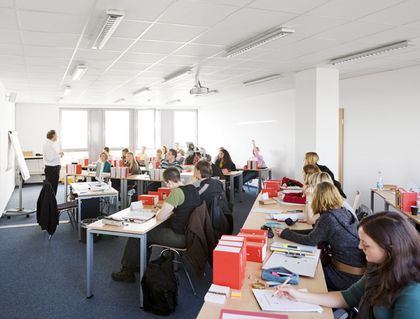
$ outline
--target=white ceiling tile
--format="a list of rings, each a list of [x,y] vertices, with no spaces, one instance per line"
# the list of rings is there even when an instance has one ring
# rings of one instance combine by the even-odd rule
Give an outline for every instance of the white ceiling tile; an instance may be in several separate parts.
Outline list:
[[[89,14],[92,8],[95,1],[93,0],[74,0],[70,1],[64,0],[44,0],[40,1],[26,0],[16,0],[16,8],[20,9],[50,12],[72,14],[85,15]]]
[[[0,0],[0,7],[5,8],[13,8],[14,6],[14,0]]]
[[[49,47],[33,46],[24,46],[25,57],[26,56],[44,57],[63,58],[70,58],[73,52],[73,49],[67,48],[53,48]]]
[[[170,55],[162,61],[159,63],[163,65],[169,64],[182,65],[192,65],[200,61],[201,60],[200,58],[196,56],[180,55]]]
[[[372,24],[357,21],[355,22],[351,22],[331,29],[320,33],[315,36],[320,38],[336,40],[340,40],[342,43],[355,40],[364,37],[383,31],[387,30],[392,27],[388,25]]]
[[[18,30],[18,25],[15,10],[6,8],[0,8],[0,18],[1,16],[0,23],[0,29],[7,29]]]
[[[23,47],[19,45],[12,45],[0,44],[0,55],[19,56],[23,56]]]
[[[156,41],[152,41],[140,40],[136,42],[136,43],[129,51],[129,52],[152,53],[164,54],[168,54],[172,52],[182,46],[184,44],[181,42],[174,42]]]
[[[20,32],[17,30],[0,29],[0,44],[15,44],[20,45],[21,43]]]
[[[104,50],[115,51],[119,51],[121,52],[126,50],[135,40],[126,38],[120,38],[112,36],[108,41],[103,48]]]
[[[410,0],[401,3],[393,7],[374,13],[363,18],[362,20],[367,22],[376,23],[380,23],[392,25],[401,25],[420,20],[420,1],[416,0]]]
[[[216,4],[209,2],[202,2],[187,0],[181,0],[172,5],[162,17],[159,21],[167,23],[180,24],[198,26],[211,26],[219,22],[237,9],[237,7]]]
[[[82,30],[85,23],[86,17],[82,16],[75,16],[62,14],[48,13],[44,12],[26,11],[18,11],[18,14],[22,30],[43,32],[62,33],[79,34]]]
[[[175,25],[167,24],[156,24],[141,38],[147,40],[170,41],[188,42],[201,33],[206,29],[204,27],[188,26]]]
[[[23,64],[13,64],[7,63],[9,64],[0,64],[0,73],[2,73],[2,77],[3,77],[3,73],[8,72],[22,72],[22,73],[26,72],[26,66]]]
[[[403,25],[406,27],[413,28],[420,28],[420,20],[417,21],[413,22],[412,22],[408,24]]]
[[[294,36],[305,37],[311,36],[316,34],[336,27],[344,23],[342,19],[335,19],[316,17],[315,16],[301,15],[294,19],[288,21],[286,25],[291,28],[295,30]]]
[[[292,1],[288,0],[256,0],[249,5],[249,7],[268,10],[275,10],[279,11],[296,13],[301,14],[328,2],[330,0],[296,0]]]
[[[282,12],[268,11],[256,9],[250,9],[246,8],[239,11],[220,23],[197,39],[193,41],[195,43],[215,45],[232,45],[236,43],[247,39],[270,28],[278,26],[289,20],[296,17],[296,14],[286,13]],[[247,23],[243,24],[245,20]]]
[[[165,54],[139,53],[128,52],[123,55],[119,61],[123,62],[144,63],[151,64],[165,57],[166,56]]]
[[[354,0],[350,1],[346,0],[335,0],[327,3],[306,13],[309,15],[312,15],[321,17],[336,18],[340,18],[348,20],[354,20],[367,15],[367,14],[376,12],[380,10],[396,4],[403,0],[371,0],[367,1],[363,0]]]
[[[33,57],[27,56],[29,57],[25,57],[25,60],[28,65],[43,66],[62,65],[66,65],[67,62],[68,64],[68,59],[53,58],[41,57]]]
[[[124,19],[130,20],[134,20],[153,21],[174,1],[170,0],[152,0],[154,1],[146,0],[99,0],[95,8],[95,12],[104,16],[105,17],[106,10],[111,9],[121,10],[125,12],[125,16]]]
[[[152,24],[144,22],[129,20],[125,20],[123,19],[112,36],[117,37],[134,39],[138,38],[146,29],[146,28]]]
[[[24,45],[46,46],[57,47],[68,47],[72,48],[75,47],[80,36],[76,34],[63,34],[40,32],[22,31],[22,41]]]
[[[405,40],[410,40],[415,38],[420,37],[420,29],[414,28],[409,28],[402,26],[404,27],[397,27],[365,37],[358,39],[359,42],[365,42],[371,44],[372,46],[376,45],[385,44],[392,42],[400,41]]]
[[[80,49],[82,50],[78,50],[75,59],[81,60],[88,59],[104,60],[108,61],[112,61],[118,57],[120,53],[119,51],[100,50],[88,49]]]
[[[194,44],[188,44],[177,51],[176,54],[203,57],[208,57],[217,53],[224,50],[224,46],[218,46],[214,45],[212,46],[208,45]]]

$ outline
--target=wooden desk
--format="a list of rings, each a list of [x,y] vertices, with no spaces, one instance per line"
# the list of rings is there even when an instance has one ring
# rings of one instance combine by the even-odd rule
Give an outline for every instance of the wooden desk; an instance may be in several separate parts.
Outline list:
[[[412,212],[405,212],[400,209],[401,208],[396,207],[395,200],[395,191],[387,189],[380,190],[378,189],[373,188],[372,190],[371,188],[371,208],[373,213],[374,211],[374,200],[375,194],[380,197],[384,200],[384,209],[385,211],[389,211],[390,206],[391,206],[398,212],[407,216],[410,220],[414,221],[417,225],[420,225],[420,216],[419,214],[415,215],[415,216],[410,213]]]
[[[142,224],[132,223],[127,223],[127,226],[118,227],[118,226],[104,225],[101,220],[93,223],[87,226],[87,243],[86,247],[87,265],[87,288],[86,294],[87,298],[93,297],[93,285],[92,281],[93,275],[93,259],[94,249],[93,238],[94,234],[100,234],[124,237],[138,238],[140,241],[140,276],[139,285],[140,307],[143,307],[143,295],[141,283],[147,264],[147,233],[165,221],[158,221],[154,218]],[[130,208],[113,214],[114,217],[122,214]]]
[[[227,309],[262,312],[251,290],[250,286],[257,279],[261,279],[261,271],[262,263],[247,262],[245,279],[241,291],[242,295],[240,299],[227,298],[225,305],[221,305],[212,303],[205,302],[198,316],[201,319],[219,318],[221,308]],[[280,210],[297,209],[303,209],[304,206],[272,204],[274,205],[259,205],[258,200],[261,196],[258,196],[244,225],[243,228],[259,229],[266,221],[265,217],[267,214],[255,212],[255,209],[260,207],[266,209]],[[300,281],[299,288],[306,288],[312,292],[327,292],[327,288],[321,263],[319,263],[317,269],[315,277],[311,278],[300,277]],[[332,309],[325,307],[323,313],[317,313],[313,312],[309,313],[286,313],[290,319],[333,319]],[[296,229],[306,229],[312,226],[302,223],[297,223],[291,228]],[[269,240],[268,248],[272,242],[275,241],[286,241],[275,236],[274,238]],[[267,251],[267,257],[272,253],[269,249]]]
[[[106,197],[115,197],[118,206],[118,191],[111,187],[102,191],[92,191],[89,186],[89,182],[82,182],[80,183],[73,183],[70,185],[72,188],[74,193],[78,195],[77,197],[78,207],[78,236],[79,242],[81,239],[81,205],[82,201],[86,199]]]
[[[242,202],[242,197],[243,177],[243,172],[241,171],[230,171],[232,172],[224,173],[225,178],[229,178],[230,181],[229,186],[230,196],[229,200],[233,205],[234,201],[234,179],[237,178],[238,178],[239,182],[238,195],[240,201]]]
[[[251,172],[257,172],[258,174],[258,193],[260,193],[262,189],[262,187],[263,175],[262,177],[263,172],[268,172],[268,178],[271,179],[272,179],[272,172],[270,168],[261,168],[257,169],[238,169],[244,172],[250,171]]]

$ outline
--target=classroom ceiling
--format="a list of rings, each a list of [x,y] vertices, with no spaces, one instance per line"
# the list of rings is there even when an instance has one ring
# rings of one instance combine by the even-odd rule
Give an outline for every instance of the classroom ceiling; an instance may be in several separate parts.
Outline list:
[[[288,0],[48,0],[0,0],[0,80],[9,91],[17,92],[17,102],[57,103],[67,85],[73,89],[63,100],[63,104],[111,104],[122,97],[126,100],[120,104],[141,105],[197,105],[204,97],[194,98],[188,94],[194,83],[194,75],[188,75],[166,84],[161,82],[164,77],[185,67],[200,68],[200,79],[202,84],[223,94],[247,92],[263,93],[267,89],[286,89],[294,87],[294,72],[317,66],[334,67],[327,63],[331,58],[399,40],[412,40],[415,46],[339,65],[340,79],[420,64],[420,0]],[[224,58],[224,50],[229,46],[278,25],[294,28],[295,33],[262,46],[234,58]],[[107,9],[125,10],[125,16],[118,28],[102,50],[90,49],[104,21]],[[241,82],[275,73],[281,73],[282,77],[269,83],[245,87]],[[89,69],[80,81],[71,81],[71,74],[75,65],[85,63]],[[131,93],[145,86],[151,87],[150,91],[135,97]]]

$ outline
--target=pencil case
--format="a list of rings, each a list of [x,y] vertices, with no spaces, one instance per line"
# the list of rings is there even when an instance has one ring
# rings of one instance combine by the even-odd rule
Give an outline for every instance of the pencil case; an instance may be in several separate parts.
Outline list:
[[[299,284],[299,275],[291,272],[285,268],[281,267],[277,267],[275,268],[265,269],[262,271],[261,278],[266,281],[273,281],[281,283],[285,282],[288,278],[291,278],[289,282],[290,284],[295,285]]]

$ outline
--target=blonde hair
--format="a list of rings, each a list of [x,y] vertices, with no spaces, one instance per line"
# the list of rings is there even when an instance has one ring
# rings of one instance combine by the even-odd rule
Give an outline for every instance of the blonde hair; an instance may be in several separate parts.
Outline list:
[[[333,182],[329,174],[325,172],[317,172],[312,174],[307,177],[307,183],[304,188],[305,192],[309,192],[312,193],[316,185],[322,182],[328,182],[333,184]]]
[[[338,207],[343,207],[344,203],[343,199],[338,190],[334,185],[328,182],[322,182],[315,186],[311,207],[315,215],[316,214],[325,212]]]
[[[305,155],[305,164],[309,164],[316,165],[319,160],[319,157],[317,153],[315,152],[307,152]]]
[[[126,159],[128,163],[128,167],[131,173],[134,167],[137,171],[139,166],[136,159],[135,158],[133,153],[131,152],[129,152],[125,155],[127,156]]]
[[[101,151],[100,156],[104,155],[105,157],[105,161],[109,160],[107,159],[109,158],[107,153],[106,152],[102,152]]]
[[[308,185],[308,180],[310,176],[316,173],[319,173],[320,171],[320,170],[316,165],[308,164],[303,167],[304,177],[304,185]]]

